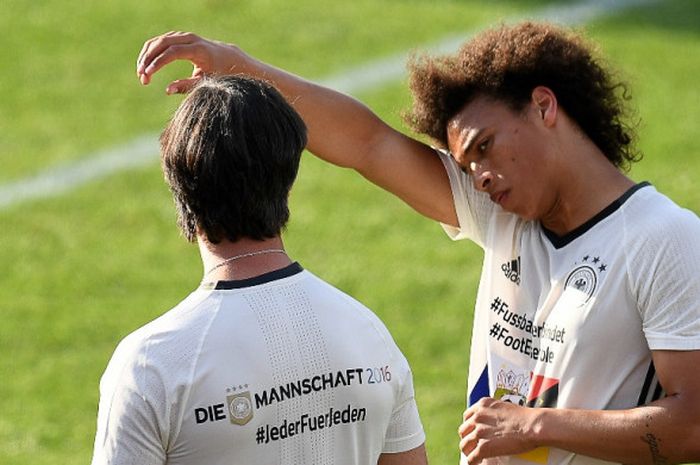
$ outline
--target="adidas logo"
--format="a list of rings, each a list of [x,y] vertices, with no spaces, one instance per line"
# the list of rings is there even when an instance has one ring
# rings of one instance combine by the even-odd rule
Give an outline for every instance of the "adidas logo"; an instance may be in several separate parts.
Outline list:
[[[519,286],[520,285],[521,263],[521,259],[519,255],[516,259],[512,260],[503,264],[502,264],[501,268],[505,275],[507,279]]]

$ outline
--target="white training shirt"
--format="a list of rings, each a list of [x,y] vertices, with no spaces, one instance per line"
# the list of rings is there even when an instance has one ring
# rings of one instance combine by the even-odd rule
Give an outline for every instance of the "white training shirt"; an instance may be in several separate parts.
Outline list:
[[[654,374],[651,350],[700,350],[700,221],[694,213],[680,208],[646,183],[639,184],[579,228],[561,238],[544,229],[538,221],[526,221],[503,210],[486,195],[475,190],[472,181],[448,154],[440,153],[452,186],[459,228],[442,225],[452,239],[471,238],[484,249],[484,261],[475,311],[468,381],[468,405],[488,396],[527,406],[590,409],[625,409],[648,403],[663,394]],[[492,462],[505,464],[588,464],[607,463],[553,448],[541,448],[529,453]]]
[[[425,439],[414,398],[411,370],[384,325],[369,309],[295,264],[256,278],[238,281],[221,281],[213,288],[200,287],[175,308],[125,338],[118,346],[100,382],[101,393],[93,465],[271,464],[375,465],[380,454],[408,451],[422,445]]]

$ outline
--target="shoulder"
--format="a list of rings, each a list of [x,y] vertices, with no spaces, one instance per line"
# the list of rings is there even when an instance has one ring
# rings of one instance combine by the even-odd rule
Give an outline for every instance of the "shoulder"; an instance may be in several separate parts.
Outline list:
[[[375,313],[364,304],[354,297],[332,284],[320,278],[311,272],[306,270],[309,285],[313,292],[314,297],[321,299],[330,303],[334,303],[344,315],[355,317],[356,316],[379,320]]]
[[[110,385],[121,385],[128,386],[141,393],[144,389],[144,383],[153,388],[154,383],[162,387],[167,384],[166,379],[176,377],[188,368],[187,358],[194,358],[197,341],[206,329],[211,318],[207,308],[214,308],[212,298],[204,293],[196,292],[189,296],[178,305],[161,316],[130,333],[120,341],[115,350],[100,383]]]
[[[698,330],[693,322],[697,321],[697,302],[700,297],[700,281],[696,280],[700,270],[700,220],[695,213],[681,207],[667,197],[659,193],[653,187],[649,186],[640,190],[624,205],[625,221],[625,238],[624,245],[630,288],[637,301],[638,308],[645,322],[645,334],[657,349],[662,339],[668,345],[668,335],[687,325],[687,334],[697,334]],[[676,346],[663,346],[671,349]]]
[[[349,330],[354,331],[356,335],[361,336],[366,340],[373,339],[382,344],[391,350],[398,350],[392,336],[384,323],[376,313],[357,299],[315,275],[307,270],[309,285],[312,289],[311,298],[313,303],[323,313],[319,316],[329,325],[344,329],[344,334]]]
[[[134,351],[142,350],[146,347],[163,343],[183,335],[194,326],[201,325],[206,318],[209,311],[214,308],[218,299],[209,292],[197,290],[189,295],[174,307],[155,319],[145,324],[128,335],[120,343],[117,350]]]
[[[625,228],[628,239],[648,247],[653,245],[687,240],[693,237],[697,238],[700,233],[700,220],[696,214],[689,210],[682,208],[669,198],[656,190],[653,186],[649,185],[638,190],[623,207],[625,218]]]

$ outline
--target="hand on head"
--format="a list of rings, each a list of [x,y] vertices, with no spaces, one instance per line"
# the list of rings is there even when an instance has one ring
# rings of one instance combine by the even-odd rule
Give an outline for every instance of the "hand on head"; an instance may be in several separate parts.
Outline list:
[[[142,84],[148,85],[156,72],[169,63],[178,60],[189,60],[194,67],[190,77],[173,81],[166,88],[167,94],[180,93],[187,93],[205,74],[228,74],[234,71],[238,63],[237,58],[244,56],[237,47],[219,42],[206,39],[189,32],[169,32],[153,38],[145,42],[137,59],[136,68],[137,76]]]

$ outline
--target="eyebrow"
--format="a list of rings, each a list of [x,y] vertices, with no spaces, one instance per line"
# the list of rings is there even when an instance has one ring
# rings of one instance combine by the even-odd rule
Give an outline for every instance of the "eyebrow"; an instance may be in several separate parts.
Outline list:
[[[484,129],[471,129],[468,135],[465,143],[463,147],[463,153],[466,154],[470,151],[476,140],[482,133]]]

